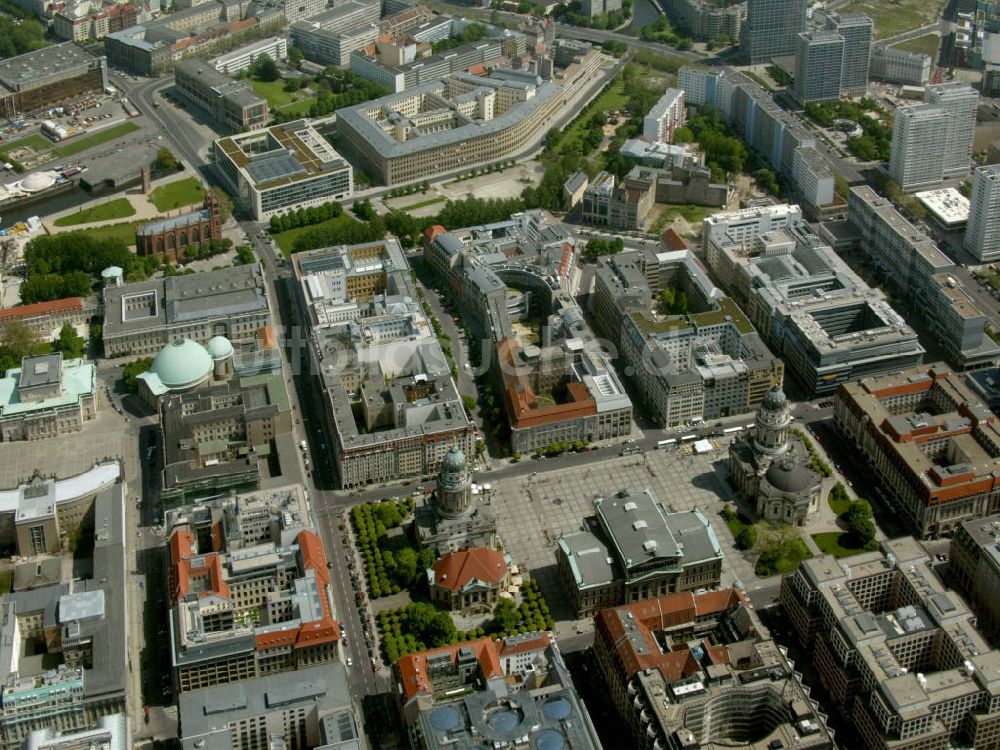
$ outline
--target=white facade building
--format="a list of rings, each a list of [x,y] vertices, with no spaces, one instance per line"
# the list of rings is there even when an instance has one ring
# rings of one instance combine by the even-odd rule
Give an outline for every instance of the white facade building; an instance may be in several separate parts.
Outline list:
[[[974,173],[970,212],[964,242],[966,249],[982,263],[991,262],[1000,259],[1000,165],[989,165],[976,168]]]

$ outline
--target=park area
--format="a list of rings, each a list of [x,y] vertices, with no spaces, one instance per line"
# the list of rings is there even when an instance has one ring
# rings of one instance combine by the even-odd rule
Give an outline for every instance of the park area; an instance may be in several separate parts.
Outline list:
[[[285,90],[286,80],[280,79],[273,81],[265,81],[254,78],[249,81],[255,93],[266,99],[272,110],[279,110],[287,114],[303,115],[308,114],[311,107],[316,101],[316,96],[301,96],[299,91],[290,92]]]
[[[928,55],[933,61],[935,58],[941,43],[941,38],[935,34],[929,34],[892,45],[894,48],[911,52]]]
[[[778,574],[787,574],[794,571],[802,560],[808,559],[812,556],[798,529],[790,525],[763,521],[753,522],[727,505],[722,509],[722,516],[734,537],[738,548],[758,554],[754,569],[755,574],[763,578]]]
[[[151,201],[158,211],[167,211],[202,203],[204,199],[204,189],[196,178],[189,177],[179,180],[169,182],[154,189],[149,196]]]
[[[111,200],[56,219],[53,224],[60,227],[72,226],[129,217],[135,214],[135,209],[126,197]]]
[[[831,490],[827,499],[829,506],[845,530],[817,533],[812,535],[812,539],[822,552],[839,558],[854,555],[876,548],[875,537],[875,528],[872,518],[872,510],[867,501],[851,499],[842,483],[838,482]]]
[[[897,35],[938,21],[941,17],[945,4],[944,0],[854,0],[838,10],[841,14],[854,13],[865,13],[872,17],[874,24],[874,36],[876,40]]]

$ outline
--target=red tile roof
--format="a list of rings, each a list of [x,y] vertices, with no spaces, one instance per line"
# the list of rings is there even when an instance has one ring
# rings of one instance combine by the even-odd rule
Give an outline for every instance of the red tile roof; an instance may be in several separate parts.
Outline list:
[[[499,655],[502,658],[515,654],[522,653],[530,651],[543,650],[548,647],[551,642],[551,638],[549,633],[545,631],[539,631],[536,638],[528,639],[504,639],[500,642]]]
[[[432,687],[427,675],[427,659],[442,654],[448,654],[452,662],[456,661],[458,652],[461,648],[468,647],[475,653],[483,679],[490,679],[502,676],[502,669],[497,653],[497,646],[489,637],[474,641],[456,644],[401,657],[396,664],[396,668],[404,699],[408,700],[421,693],[432,694]]]
[[[662,240],[665,246],[670,250],[676,251],[688,249],[688,246],[686,242],[673,228],[669,228],[662,234]]]
[[[228,586],[224,580],[220,556],[215,552],[203,554],[195,552],[195,534],[187,529],[178,529],[170,538],[171,565],[170,586],[169,596],[171,605],[185,598],[192,590],[192,580],[198,578],[208,578],[207,585],[197,592],[198,597],[216,595],[227,599],[231,596]]]
[[[459,591],[472,581],[477,580],[495,587],[502,581],[508,570],[503,553],[484,547],[474,547],[447,554],[440,558],[432,565],[435,575],[435,586],[453,591]]]
[[[25,319],[60,313],[64,314],[82,312],[83,308],[83,297],[71,297],[62,299],[26,305],[17,306],[0,310],[0,321]]]

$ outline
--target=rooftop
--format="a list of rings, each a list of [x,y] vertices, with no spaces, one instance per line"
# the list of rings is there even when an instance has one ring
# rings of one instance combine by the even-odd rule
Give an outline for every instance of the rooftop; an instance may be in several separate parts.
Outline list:
[[[42,48],[0,61],[0,84],[13,91],[17,91],[29,84],[68,73],[83,66],[90,66],[98,62],[99,58],[74,42],[66,42]]]

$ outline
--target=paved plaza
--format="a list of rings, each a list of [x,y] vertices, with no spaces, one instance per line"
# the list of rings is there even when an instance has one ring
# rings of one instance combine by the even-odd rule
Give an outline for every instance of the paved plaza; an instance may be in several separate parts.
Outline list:
[[[610,458],[588,466],[550,472],[535,476],[499,481],[493,485],[492,500],[498,523],[499,536],[515,563],[527,568],[540,583],[557,620],[570,617],[556,572],[555,541],[560,535],[583,529],[583,518],[593,514],[593,499],[597,496],[610,496],[623,487],[638,489],[648,488],[667,511],[701,510],[710,521],[725,553],[721,585],[725,587],[739,580],[748,586],[754,579],[753,566],[743,552],[735,550],[732,536],[719,514],[725,502],[734,502],[733,494],[725,482],[728,444],[719,440],[719,449],[702,455],[688,455],[679,447],[650,451],[645,454]]]

